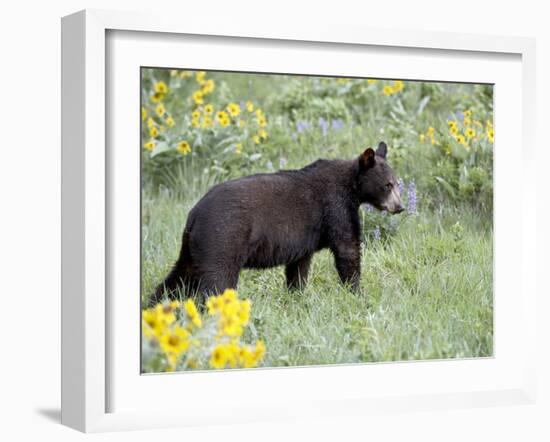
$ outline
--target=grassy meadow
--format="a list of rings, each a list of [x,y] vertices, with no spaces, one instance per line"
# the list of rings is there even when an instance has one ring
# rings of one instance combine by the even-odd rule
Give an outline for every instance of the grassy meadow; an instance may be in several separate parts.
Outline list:
[[[492,126],[492,90],[491,86],[410,82],[397,80],[330,78],[142,69],[142,283],[143,321],[142,371],[151,372],[179,370],[291,366],[492,356],[493,350],[492,154],[494,137]],[[359,296],[340,284],[331,253],[327,249],[315,254],[306,289],[287,292],[283,267],[260,271],[245,270],[241,274],[238,289],[210,299],[206,306],[185,298],[146,309],[148,297],[169,271],[178,256],[183,228],[190,210],[212,185],[236,177],[261,172],[300,168],[320,158],[355,158],[366,148],[383,140],[389,145],[388,160],[401,180],[405,212],[394,217],[365,206],[361,211],[363,230],[361,292]]]

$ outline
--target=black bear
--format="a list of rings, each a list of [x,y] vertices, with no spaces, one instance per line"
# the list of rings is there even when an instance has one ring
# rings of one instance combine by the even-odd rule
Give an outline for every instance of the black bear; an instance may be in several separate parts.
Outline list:
[[[369,203],[378,209],[394,213],[403,212],[403,208],[395,175],[386,161],[387,145],[381,141],[376,151],[369,147],[356,160],[319,160],[299,170],[284,170],[269,174],[257,174],[225,182],[215,186],[199,201],[189,214],[183,234],[180,255],[169,275],[150,297],[150,306],[160,302],[165,292],[172,297],[177,287],[184,287],[187,293],[196,292],[207,295],[221,292],[227,288],[236,288],[240,270],[244,268],[263,269],[281,265],[286,265],[286,280],[289,288],[300,288],[305,284],[313,253],[328,247],[332,251],[340,280],[357,291],[360,277],[360,231],[359,208],[362,203]]]

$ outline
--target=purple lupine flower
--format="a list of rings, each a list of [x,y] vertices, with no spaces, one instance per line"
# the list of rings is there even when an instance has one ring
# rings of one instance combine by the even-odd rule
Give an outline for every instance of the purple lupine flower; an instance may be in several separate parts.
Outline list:
[[[417,212],[417,197],[415,184],[412,180],[408,186],[407,197],[408,195],[407,210],[412,214],[418,213]]]
[[[398,180],[398,188],[400,196],[404,195],[403,194],[404,188],[404,183],[402,179],[400,177]]]
[[[374,238],[377,240],[379,240],[381,237],[381,232],[379,227],[378,226],[374,229],[373,234]]]
[[[333,119],[332,122],[332,129],[334,130],[338,130],[344,127],[344,123],[343,120],[339,119]]]
[[[329,123],[323,117],[319,117],[318,124],[319,122],[319,127],[321,128],[323,136],[326,136],[328,131],[328,127]]]
[[[306,130],[308,130],[311,126],[309,122],[308,121],[300,120],[296,122],[296,129],[297,133],[301,133]]]
[[[286,158],[282,157],[280,157],[279,164],[279,168],[283,170],[286,165],[286,160],[287,162]]]
[[[273,165],[272,161],[267,161],[266,165],[269,170],[273,170]]]

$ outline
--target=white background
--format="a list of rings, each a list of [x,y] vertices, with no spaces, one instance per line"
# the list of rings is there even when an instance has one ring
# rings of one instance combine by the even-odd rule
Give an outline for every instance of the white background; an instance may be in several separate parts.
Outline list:
[[[550,33],[544,2],[527,0],[512,3],[464,0],[457,2],[395,0],[391,2],[314,1],[304,2],[278,0],[271,2],[229,0],[223,1],[171,2],[159,0],[147,2],[141,0],[32,2],[24,1],[3,5],[0,20],[2,65],[0,70],[1,100],[0,113],[1,129],[0,184],[0,262],[1,288],[4,310],[1,315],[0,428],[4,440],[44,439],[63,440],[82,440],[85,436],[59,425],[60,305],[60,16],[88,7],[139,10],[157,10],[181,15],[183,21],[210,15],[245,18],[256,21],[307,23],[311,21],[379,27],[534,36],[538,38],[538,93],[537,112],[539,143],[538,173],[532,180],[533,189],[539,189],[539,273],[541,277],[548,264],[548,234],[542,229],[549,224],[545,176],[550,166],[546,128],[550,120],[548,80],[550,76]],[[531,406],[371,415],[360,420],[337,419],[322,421],[294,422],[94,435],[95,440],[150,440],[158,437],[182,440],[320,440],[465,440],[548,440],[550,436],[548,421],[550,414],[550,362],[548,354],[550,330],[547,314],[550,304],[547,298],[541,297],[539,306],[540,392],[539,405]],[[548,294],[548,283],[541,278],[539,292]],[[510,201],[510,210],[514,210],[514,201]]]

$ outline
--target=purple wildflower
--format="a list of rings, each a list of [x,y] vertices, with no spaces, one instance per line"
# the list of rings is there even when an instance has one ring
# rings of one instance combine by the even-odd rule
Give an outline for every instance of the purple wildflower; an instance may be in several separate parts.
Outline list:
[[[287,162],[286,158],[282,157],[280,157],[279,164],[279,168],[283,170],[286,165],[286,160]]]
[[[296,129],[297,133],[301,133],[306,130],[308,130],[311,126],[309,122],[308,121],[300,120],[296,122]]]
[[[374,207],[367,203],[366,203],[362,205],[363,209],[366,213],[370,213],[374,211]]]
[[[418,213],[417,212],[417,197],[415,184],[412,180],[408,186],[407,197],[408,195],[408,205],[407,210],[412,214]]]
[[[373,234],[374,238],[377,240],[379,240],[381,237],[381,232],[379,227],[378,226],[374,229]]]
[[[273,170],[273,163],[270,161],[269,160],[266,164],[266,165],[269,170]]]
[[[338,130],[343,128],[344,127],[344,123],[343,120],[339,119],[333,119],[332,122],[332,129],[334,130]]]
[[[326,136],[328,131],[328,127],[329,123],[323,117],[319,117],[318,124],[319,122],[319,127],[321,128],[323,136]]]
[[[400,196],[404,195],[403,194],[404,188],[404,183],[402,179],[400,177],[398,180],[398,188]]]

